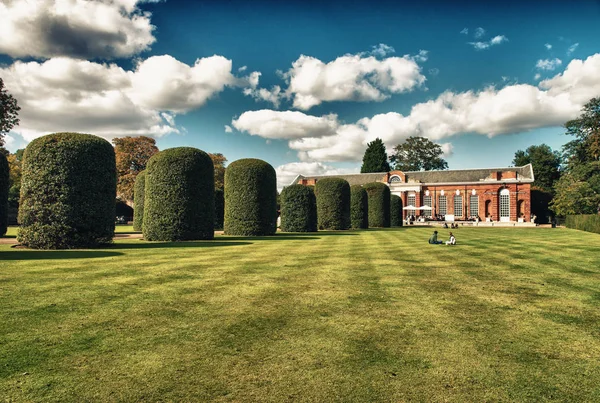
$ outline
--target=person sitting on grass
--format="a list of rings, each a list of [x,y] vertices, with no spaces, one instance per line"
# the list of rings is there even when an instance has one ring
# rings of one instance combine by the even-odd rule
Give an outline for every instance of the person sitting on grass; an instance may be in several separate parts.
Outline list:
[[[454,245],[456,244],[456,240],[455,237],[451,231],[450,233],[450,237],[448,241],[446,241],[446,245]]]
[[[442,241],[438,241],[437,237],[438,231],[434,231],[434,232],[430,238],[429,239],[429,244],[440,244],[444,243]]]

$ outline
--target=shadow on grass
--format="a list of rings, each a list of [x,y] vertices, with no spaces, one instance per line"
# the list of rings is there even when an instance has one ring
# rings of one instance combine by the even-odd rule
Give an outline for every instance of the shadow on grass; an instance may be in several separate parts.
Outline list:
[[[144,249],[167,248],[196,248],[219,247],[234,246],[249,245],[253,242],[238,242],[234,240],[230,241],[209,240],[203,241],[191,241],[169,242],[154,242],[139,240],[138,242],[132,243],[116,243],[105,246],[106,249]]]
[[[8,252],[0,252],[0,261],[19,260],[38,260],[61,259],[81,259],[100,258],[120,256],[124,253],[107,251],[85,250],[15,250]]]
[[[0,238],[12,238],[12,239],[16,238],[16,235],[3,235],[5,236],[1,236]]]

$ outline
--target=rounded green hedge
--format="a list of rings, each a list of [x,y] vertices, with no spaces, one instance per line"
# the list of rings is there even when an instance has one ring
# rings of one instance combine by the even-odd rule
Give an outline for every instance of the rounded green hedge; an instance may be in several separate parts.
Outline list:
[[[4,154],[0,153],[0,236],[5,235],[7,230],[8,224],[8,206],[9,184],[9,167],[8,162]]]
[[[225,203],[224,226],[225,234],[246,236],[271,235],[275,233],[277,228],[277,198],[276,173],[272,166],[266,162],[258,159],[240,159],[229,164],[225,172]]]
[[[224,198],[224,191],[221,189],[215,189],[215,229],[223,230],[224,221],[224,207],[225,203]]]
[[[70,133],[57,133],[44,136],[34,140],[27,146],[23,156],[19,221],[21,225],[17,241],[32,248],[47,249],[63,249],[91,247],[112,241],[115,225],[116,172],[115,153],[111,143],[101,138],[90,134]]]
[[[379,182],[374,182],[364,185],[364,187],[368,195],[368,217],[369,227],[390,227],[390,189],[386,184]]]
[[[356,229],[364,229],[368,228],[368,195],[365,189],[360,185],[352,185],[351,188],[351,228]]]
[[[390,204],[390,221],[392,227],[399,227],[403,225],[403,205],[401,197],[397,195],[391,195]]]
[[[142,231],[143,225],[144,208],[145,198],[145,188],[146,172],[145,170],[138,173],[135,180],[134,189],[134,210],[133,231]]]
[[[316,198],[313,189],[303,185],[298,184],[285,187],[281,193],[281,230],[285,232],[317,232],[317,215]]]
[[[156,154],[150,158],[146,167],[146,176],[144,194],[144,207],[142,231],[145,239],[151,241],[172,241],[210,239],[214,239],[214,168],[212,160],[208,154],[198,149],[190,147],[178,147],[165,150]]]
[[[344,230],[350,228],[350,188],[349,184],[346,180],[339,178],[324,178],[317,181],[315,188],[315,192],[317,200],[317,206],[318,228],[326,230]]]

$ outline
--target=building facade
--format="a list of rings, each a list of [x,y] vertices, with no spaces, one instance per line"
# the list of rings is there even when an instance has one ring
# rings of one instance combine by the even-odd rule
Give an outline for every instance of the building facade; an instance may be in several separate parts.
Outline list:
[[[443,216],[447,219],[458,221],[478,218],[482,221],[516,222],[521,221],[528,222],[531,218],[531,183],[535,180],[531,164],[519,167],[459,170],[402,172],[403,171],[393,171],[386,173],[375,173],[321,176],[307,176],[299,175],[291,184],[315,185],[319,179],[327,177],[337,177],[345,179],[352,185],[362,185],[372,182],[382,182],[388,185],[392,194],[402,197],[404,218],[408,216],[423,217],[432,217]]]

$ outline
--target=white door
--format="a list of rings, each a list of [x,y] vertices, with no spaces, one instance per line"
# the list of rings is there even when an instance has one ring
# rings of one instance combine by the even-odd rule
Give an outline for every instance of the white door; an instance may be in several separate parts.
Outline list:
[[[500,221],[503,222],[509,222],[510,220],[510,194],[509,190],[505,188],[500,191]]]

